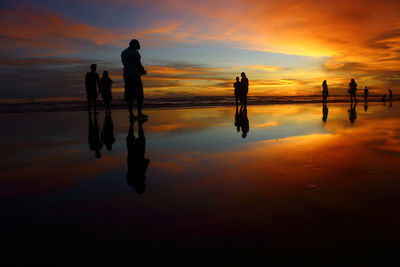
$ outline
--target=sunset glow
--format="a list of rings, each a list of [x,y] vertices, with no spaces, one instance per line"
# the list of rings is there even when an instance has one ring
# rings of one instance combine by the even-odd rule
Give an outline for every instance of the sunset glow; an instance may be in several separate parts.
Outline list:
[[[123,87],[120,54],[132,38],[138,38],[142,45],[141,54],[143,63],[148,70],[148,75],[144,77],[145,91],[148,96],[213,95],[231,95],[234,80],[243,70],[250,79],[250,95],[307,95],[320,93],[322,80],[328,80],[331,94],[345,94],[350,78],[355,78],[361,87],[368,85],[372,94],[380,94],[389,88],[400,89],[400,24],[398,20],[400,5],[399,1],[313,1],[309,0],[259,1],[185,1],[181,0],[167,1],[90,1],[31,1],[18,0],[0,4],[0,73],[2,81],[0,98],[64,97],[84,97],[83,76],[91,63],[97,63],[100,71],[109,70],[115,82],[116,94],[120,93]]]

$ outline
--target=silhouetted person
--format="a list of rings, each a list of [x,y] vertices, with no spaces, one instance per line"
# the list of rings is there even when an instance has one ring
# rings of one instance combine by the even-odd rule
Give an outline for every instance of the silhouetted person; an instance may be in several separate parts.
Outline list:
[[[101,158],[101,154],[100,150],[102,149],[103,145],[97,120],[96,112],[94,112],[94,121],[93,121],[89,111],[89,123],[88,138],[89,146],[90,150],[95,151],[95,157],[97,158]]]
[[[246,138],[247,134],[249,131],[249,122],[247,114],[247,110],[246,108],[243,110],[241,110],[241,122],[242,134],[242,138]]]
[[[248,79],[243,71],[241,74],[241,90],[242,108],[243,106],[246,107],[247,105],[247,96],[249,88],[249,83]]]
[[[138,120],[138,137],[135,137],[133,127],[135,122],[131,121],[128,133],[126,140],[128,153],[127,162],[128,167],[127,180],[128,184],[135,188],[136,192],[140,194],[144,193],[146,188],[145,181],[145,174],[149,164],[150,160],[145,158],[145,137],[142,124],[146,120]]]
[[[238,106],[239,99],[241,102],[241,84],[239,80],[239,77],[236,77],[236,81],[233,85],[234,89],[234,93],[236,102],[236,106]]]
[[[323,98],[323,102],[325,103],[327,102],[327,98],[329,94],[328,93],[328,89],[327,82],[325,79],[322,84],[323,89],[322,92]]]
[[[366,112],[368,109],[368,101],[369,91],[367,86],[365,86],[364,93],[364,111]]]
[[[108,71],[104,71],[103,74],[103,75],[99,82],[99,90],[104,102],[105,109],[106,113],[110,111],[111,110],[112,90],[112,85],[113,81],[109,78],[109,74]]]
[[[392,91],[391,89],[388,89],[389,93],[389,100],[392,101],[393,100],[393,96]]]
[[[127,103],[131,119],[135,117],[132,110],[133,108],[133,102],[135,98],[137,102],[138,114],[138,118],[147,118],[147,115],[142,113],[142,109],[144,97],[143,90],[143,85],[141,79],[141,75],[145,75],[147,73],[142,64],[141,63],[141,57],[138,51],[140,47],[138,40],[134,39],[129,42],[129,47],[121,53],[121,59],[124,66],[124,70],[123,72],[125,84],[125,99]]]
[[[357,84],[354,79],[351,79],[351,82],[349,84],[349,88],[348,92],[350,93],[351,97],[351,102],[353,102],[353,97],[355,102],[356,101],[358,100],[356,98]]]
[[[85,86],[87,95],[88,107],[89,113],[90,111],[91,103],[93,103],[94,111],[95,113],[96,111],[96,100],[98,96],[99,83],[100,77],[98,73],[96,72],[97,66],[96,64],[93,64],[90,66],[91,70],[90,72],[86,73],[85,78]]]
[[[102,141],[105,146],[108,152],[112,150],[112,146],[115,141],[114,131],[114,127],[111,115],[111,112],[107,112],[105,117],[104,122],[102,133]]]
[[[348,109],[349,119],[352,124],[353,122],[354,124],[354,122],[357,118],[356,108],[356,104],[355,102],[353,106],[353,102],[351,102],[351,105],[349,111]]]
[[[384,94],[381,99],[382,102],[386,102],[387,100],[386,99],[387,95],[385,94]]]
[[[367,86],[365,86],[364,93],[364,101],[367,102],[368,101],[369,91]]]
[[[240,133],[241,121],[242,121],[241,117],[241,113],[238,112],[238,107],[236,104],[235,120],[234,125],[236,128],[238,133],[239,131]]]
[[[323,123],[326,123],[327,121],[329,109],[328,110],[327,104],[325,101],[323,104],[323,108],[322,113],[323,111],[323,115],[322,119]]]

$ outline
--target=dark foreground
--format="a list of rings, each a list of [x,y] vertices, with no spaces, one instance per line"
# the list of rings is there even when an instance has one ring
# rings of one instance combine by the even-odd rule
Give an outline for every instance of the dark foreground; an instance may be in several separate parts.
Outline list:
[[[235,107],[168,109],[147,110],[151,120],[143,124],[146,150],[144,157],[150,160],[143,181],[135,166],[133,179],[128,171],[126,138],[130,127],[126,110],[112,112],[114,140],[111,152],[103,144],[100,160],[89,148],[97,131],[94,120],[89,122],[87,112],[54,112],[2,114],[0,188],[2,218],[0,223],[2,240],[1,261],[18,265],[49,264],[54,265],[91,263],[182,264],[189,266],[220,265],[296,265],[300,264],[330,266],[353,265],[380,265],[399,262],[400,236],[400,107],[374,103],[365,111],[361,102],[354,111],[348,104],[329,104],[327,110],[316,104],[300,105],[250,106],[247,115],[235,115]],[[97,117],[99,131],[104,130],[105,118],[102,111]],[[135,122],[132,133],[138,138],[138,126]],[[105,130],[110,135],[110,120]]]

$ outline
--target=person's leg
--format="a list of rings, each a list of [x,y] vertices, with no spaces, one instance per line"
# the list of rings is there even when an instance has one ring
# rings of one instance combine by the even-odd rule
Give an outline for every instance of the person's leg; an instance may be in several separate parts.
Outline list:
[[[91,111],[91,99],[89,98],[87,99],[88,109],[89,114]]]
[[[125,80],[124,78],[125,84],[125,89],[124,94],[130,116],[132,118],[134,117],[133,110],[133,90],[134,88],[132,87],[133,85],[131,80],[126,78]]]
[[[144,100],[143,85],[141,80],[140,77],[137,81],[137,98],[138,112],[138,116],[141,117],[147,117],[147,115],[143,114],[142,111],[143,104]]]

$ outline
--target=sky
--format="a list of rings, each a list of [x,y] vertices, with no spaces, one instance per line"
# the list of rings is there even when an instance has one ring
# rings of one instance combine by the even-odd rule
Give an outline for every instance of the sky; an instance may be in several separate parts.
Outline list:
[[[140,41],[142,62],[149,74],[142,77],[145,88],[145,96],[154,97],[205,95],[232,95],[234,78],[245,71],[250,81],[249,95],[309,95],[320,94],[322,81],[327,80],[331,96],[346,94],[349,81],[354,77],[361,90],[368,85],[371,94],[385,94],[390,87],[395,93],[400,90],[400,2],[391,0],[337,1],[285,0],[221,0],[217,1],[171,0],[134,1],[130,0],[71,0],[67,1],[35,0],[0,1],[0,98],[66,98],[85,97],[84,76],[92,63],[96,63],[100,73],[108,69],[114,82],[113,92],[115,97],[122,97],[123,88],[121,52],[134,37]]]

